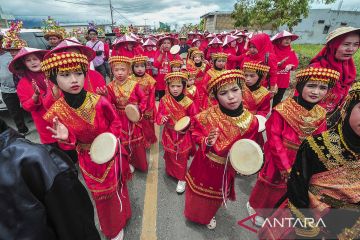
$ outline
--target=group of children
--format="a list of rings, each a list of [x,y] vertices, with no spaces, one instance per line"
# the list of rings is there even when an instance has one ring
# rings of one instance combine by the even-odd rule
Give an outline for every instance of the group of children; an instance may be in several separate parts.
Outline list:
[[[332,69],[318,66],[300,70],[296,76],[296,93],[271,109],[271,100],[279,89],[287,86],[277,84],[278,69],[290,79],[289,72],[298,66],[289,47],[293,35],[284,34],[274,39],[280,44],[278,52],[285,48],[290,55],[279,55],[276,59],[268,34],[258,34],[250,39],[247,53],[243,55],[234,55],[221,51],[214,51],[207,61],[205,53],[197,47],[189,48],[186,60],[182,60],[179,55],[170,53],[170,47],[178,41],[171,36],[163,36],[157,43],[159,50],[155,53],[153,65],[158,71],[154,79],[148,71],[149,58],[143,55],[114,54],[108,59],[114,79],[107,85],[90,76],[89,62],[95,57],[95,52],[73,40],[65,40],[50,51],[27,48],[22,49],[9,66],[10,71],[23,76],[18,86],[18,94],[25,110],[31,112],[42,142],[63,149],[73,160],[78,162],[87,187],[91,193],[97,209],[101,230],[109,239],[123,239],[123,229],[131,215],[131,203],[128,192],[127,183],[135,169],[145,172],[149,169],[145,150],[157,141],[154,124],[163,125],[161,141],[163,147],[166,173],[178,181],[176,192],[180,194],[186,191],[184,215],[188,220],[206,225],[210,230],[216,227],[215,213],[227,199],[235,200],[234,183],[236,172],[226,161],[231,145],[243,138],[255,140],[264,150],[265,162],[247,205],[249,214],[258,213],[255,223],[261,225],[264,217],[269,215],[268,209],[273,208],[286,192],[286,183],[302,139],[326,130],[326,110],[318,104],[339,79],[340,73]],[[106,164],[97,164],[91,161],[89,150],[92,142],[100,133],[111,132],[120,140],[119,152]],[[132,122],[128,118],[124,109],[130,104],[135,105],[140,113],[140,121]],[[259,129],[259,123],[255,115],[270,116],[266,124],[266,143]],[[186,116],[191,118],[189,125],[179,132],[174,129],[175,124]],[[225,38],[228,48],[236,46],[234,38]],[[157,108],[155,95],[161,99]],[[130,52],[134,48],[128,46],[124,49]],[[193,155],[193,159],[188,170],[188,162]],[[124,37],[124,43],[132,42]],[[125,51],[117,47],[117,52]],[[221,41],[215,37],[212,41]]]

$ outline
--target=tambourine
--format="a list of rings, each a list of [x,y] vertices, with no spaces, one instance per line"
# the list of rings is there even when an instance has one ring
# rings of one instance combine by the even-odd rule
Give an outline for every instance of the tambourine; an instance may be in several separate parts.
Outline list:
[[[173,45],[170,50],[170,53],[176,55],[174,54],[178,54],[180,51],[180,46],[178,45]]]
[[[118,150],[119,147],[117,138],[111,133],[107,132],[99,135],[95,138],[91,145],[90,150],[90,157],[92,161],[98,164],[103,164],[113,159]]]
[[[139,121],[140,119],[140,113],[137,106],[132,104],[128,104],[125,108],[125,113],[127,117],[131,122],[135,122],[135,123]]]
[[[267,120],[264,116],[260,115],[255,115],[256,119],[257,118],[259,125],[258,132],[263,132],[265,129],[265,124]]]
[[[248,176],[255,174],[261,170],[264,160],[262,151],[259,145],[255,141],[248,139],[242,139],[235,142],[232,146],[229,153],[230,162],[233,168],[239,173],[243,175]]]
[[[190,117],[186,116],[182,118],[177,121],[174,127],[174,130],[178,132],[180,132],[186,129],[190,124]]]

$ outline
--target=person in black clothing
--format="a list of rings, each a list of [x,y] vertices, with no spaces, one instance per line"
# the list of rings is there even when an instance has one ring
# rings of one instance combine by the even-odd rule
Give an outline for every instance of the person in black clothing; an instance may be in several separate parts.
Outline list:
[[[311,224],[289,228],[270,228],[266,226],[262,228],[259,234],[260,239],[282,239],[296,239],[300,238],[321,239],[360,239],[360,233],[360,120],[360,82],[353,85],[342,109],[340,121],[333,128],[321,134],[306,138],[299,149],[288,180],[286,199],[271,217],[279,219],[291,216],[302,221],[306,218],[315,218],[318,224],[321,216],[322,223],[317,225]]]
[[[25,139],[14,130],[8,127],[4,121],[0,118],[0,213],[0,239],[55,240],[96,240],[101,239],[94,223],[94,210],[89,197],[84,187],[77,178],[77,173],[70,159],[63,152],[50,146],[33,143]]]

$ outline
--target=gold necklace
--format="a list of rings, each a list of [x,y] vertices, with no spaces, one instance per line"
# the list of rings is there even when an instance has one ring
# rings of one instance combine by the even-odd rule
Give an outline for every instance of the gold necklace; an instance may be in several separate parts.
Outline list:
[[[342,131],[342,124],[339,124],[338,127],[338,129],[341,141],[345,147],[347,151],[349,151],[355,158],[356,160],[359,157],[357,153],[354,152],[349,148],[344,139]]]

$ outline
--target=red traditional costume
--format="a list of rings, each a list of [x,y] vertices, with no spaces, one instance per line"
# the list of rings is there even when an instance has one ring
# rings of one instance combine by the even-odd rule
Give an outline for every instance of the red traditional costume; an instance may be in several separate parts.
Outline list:
[[[22,48],[9,65],[9,69],[12,73],[17,74],[22,77],[19,82],[17,86],[17,93],[21,104],[23,109],[31,113],[34,122],[37,130],[39,134],[41,143],[48,144],[56,142],[56,140],[51,137],[52,134],[45,128],[50,125],[42,118],[46,111],[46,105],[43,104],[43,101],[47,98],[47,94],[48,94],[45,74],[41,72],[33,72],[29,70],[24,64],[24,58],[30,54],[35,54],[41,61],[47,52],[48,51],[25,47]],[[39,88],[40,94],[37,102],[34,102],[33,96],[34,94],[34,90],[32,86],[32,81],[34,81]]]
[[[184,182],[187,168],[187,162],[189,158],[194,152],[194,146],[191,139],[191,134],[189,130],[182,132],[178,132],[174,130],[174,126],[177,121],[186,116],[192,117],[197,114],[197,109],[192,100],[188,97],[183,95],[182,99],[178,101],[168,91],[160,101],[156,119],[157,124],[161,125],[161,121],[164,116],[168,116],[168,121],[165,123],[162,134],[162,143],[164,150],[164,156],[166,171],[167,174]],[[166,75],[166,80],[168,85],[175,82],[180,82],[181,84],[186,81],[187,77],[184,73],[177,72]]]
[[[94,50],[88,47],[83,45],[74,38],[70,38],[72,39],[65,39],[57,46],[50,51],[46,56],[53,53],[66,52],[76,52],[76,50],[81,51],[79,52],[87,56],[89,62],[90,62],[94,59],[96,55]],[[99,87],[105,87],[106,83],[102,75],[98,72],[94,70],[88,69],[88,71],[86,74],[84,85],[84,89],[91,92],[96,93],[96,89]],[[46,107],[50,107],[52,103],[51,103]],[[50,86],[51,88],[51,83]]]
[[[226,199],[235,200],[235,192],[234,185],[235,171],[230,164],[226,164],[229,151],[232,145],[238,140],[245,138],[253,139],[258,132],[258,122],[255,116],[245,109],[238,117],[231,117],[222,112],[219,105],[215,105],[195,116],[193,131],[192,135],[193,139],[199,146],[186,176],[187,184],[184,215],[188,220],[202,224],[209,224],[210,220],[214,217],[217,211]],[[219,77],[212,79],[209,83],[209,92],[212,92],[214,87],[218,89],[228,84],[243,80],[243,75],[241,71],[237,70],[224,71]],[[207,146],[206,140],[209,134],[210,130],[215,128],[219,128],[219,136],[213,146]]]
[[[259,81],[250,87],[244,86],[243,91],[243,99],[244,107],[248,110],[255,115],[260,115],[265,117],[269,114],[270,110],[270,102],[271,98],[270,93],[265,87],[261,86],[261,82],[265,79],[267,74],[269,70],[269,67],[264,65],[253,62],[245,62],[243,66],[243,71],[246,72],[250,71],[251,72],[255,72],[259,77]]]
[[[297,40],[298,36],[290,33],[285,30],[275,35],[272,39],[277,62],[282,64],[278,64],[277,81],[278,88],[282,88],[285,89],[289,87],[290,79],[290,72],[291,70],[295,70],[298,66],[299,62],[297,56],[295,52],[291,47],[290,45],[288,46],[283,46],[281,42],[284,38],[290,37],[292,41]],[[289,70],[285,70],[285,67],[290,64],[294,66]],[[287,59],[284,61],[282,60]]]
[[[225,38],[223,45],[223,51],[228,54],[228,59],[226,69],[234,69],[239,66],[240,66],[243,56],[237,56],[237,46],[233,47],[232,48],[231,43],[237,40],[237,37],[231,35],[227,35]]]
[[[198,110],[201,110],[202,103],[201,101],[199,89],[194,83],[193,85],[189,86],[187,84],[186,92],[186,96],[187,96],[193,101],[196,106]],[[191,78],[196,79],[197,73],[198,75],[198,70],[193,68],[192,69],[188,69],[188,76],[189,80]]]
[[[129,58],[132,58],[137,55],[141,55],[143,51],[141,47],[140,48],[138,47],[139,43],[133,38],[130,36],[126,34],[125,34],[114,42],[113,47],[112,56],[125,56]],[[131,49],[128,48],[127,44],[133,44],[133,48]]]
[[[272,44],[268,35],[264,33],[259,33],[261,34],[254,35],[250,40],[249,44],[251,44],[255,46],[258,52],[257,53],[253,55],[247,52],[243,59],[242,66],[245,62],[249,62],[253,61],[264,64],[270,67],[269,73],[268,76],[268,80],[264,82],[266,86],[270,84],[271,88],[277,84],[277,63],[276,56],[274,52]]]
[[[198,70],[195,81],[195,85],[199,88],[200,86],[202,89],[202,81],[205,74],[210,68],[209,64],[207,64],[204,58],[204,53],[200,50],[196,49],[192,49],[191,53],[189,50],[189,58],[187,59],[186,66],[187,70],[196,68]],[[194,62],[194,58],[197,56],[199,56],[202,58],[202,62],[198,63],[200,64]]]
[[[147,39],[143,45],[144,50],[143,55],[148,57],[148,60],[146,64],[146,73],[153,77],[153,70],[152,70],[155,57],[156,50],[156,42],[150,38],[148,39]],[[147,48],[151,48],[150,50]]]
[[[353,57],[348,60],[344,61],[337,60],[335,56],[338,48],[343,41],[348,35],[348,33],[355,32],[359,32],[359,30],[355,28],[347,27],[347,30],[343,28],[336,29],[328,35],[326,44],[324,48],[310,61],[310,66],[316,67],[320,67],[329,68],[340,72],[340,80],[336,84],[330,91],[320,104],[329,112],[332,112],[336,107],[341,105],[345,98],[348,92],[351,85],[356,79],[356,67],[354,62]],[[344,29],[346,33],[339,34]]]
[[[259,239],[359,239],[360,235],[359,229],[360,221],[359,215],[360,199],[359,191],[360,181],[360,153],[359,149],[360,137],[352,128],[349,118],[355,107],[360,101],[360,83],[355,83],[350,90],[344,104],[341,119],[333,128],[318,135],[309,137],[302,143],[299,150],[288,181],[287,198],[269,219],[270,224],[275,219],[281,222],[286,218],[296,218],[299,224],[290,224],[284,227],[270,226],[266,223],[259,232]],[[306,223],[306,218],[314,220],[314,224]],[[320,224],[316,223],[321,220]]]
[[[58,117],[59,121],[66,126],[69,132],[68,142],[59,142],[60,147],[65,150],[76,149],[78,153],[79,165],[87,187],[90,191],[95,202],[102,232],[108,237],[113,238],[123,229],[131,215],[130,201],[126,184],[129,174],[129,167],[126,150],[120,144],[120,149],[111,161],[103,164],[97,164],[91,160],[89,153],[90,146],[95,138],[100,134],[106,132],[112,132],[117,138],[121,135],[120,131],[122,127],[115,111],[109,101],[105,98],[90,92],[85,92],[86,96],[84,101],[79,108],[74,108],[70,107],[63,97],[59,98],[44,115],[44,119],[51,123],[55,117]],[[77,70],[82,68],[85,69],[88,65],[87,56],[75,53],[55,53],[48,56],[42,63],[42,69],[50,78],[50,73],[65,69],[69,71]]]
[[[227,60],[228,55],[225,53],[219,52],[221,53],[216,53],[212,54],[212,57],[213,65],[205,74],[201,85],[202,87],[202,92],[207,94],[202,101],[203,105],[202,104],[202,109],[206,109],[211,106],[217,104],[216,100],[212,99],[207,90],[206,87],[211,79],[216,77],[220,75],[226,69],[217,69],[215,66],[215,62],[219,59],[223,59]]]
[[[154,67],[158,69],[158,73],[155,77],[156,81],[156,90],[159,91],[164,91],[166,88],[165,82],[164,78],[166,74],[171,72],[170,66],[170,62],[174,60],[181,60],[181,57],[177,54],[172,54],[168,51],[163,51],[157,50],[157,51],[154,58]],[[178,42],[177,41],[177,40],[171,37],[167,36],[166,36],[162,38],[157,42],[157,46],[160,47],[165,39],[167,39],[171,40],[173,44]]]
[[[248,49],[246,47],[246,37],[247,37],[245,33],[241,31],[234,35],[238,37],[237,44],[237,54],[235,54],[239,56],[245,53]],[[239,43],[239,38],[240,38],[244,39],[240,42]]]
[[[250,206],[253,207],[260,216],[267,216],[269,209],[273,208],[276,204],[286,192],[286,175],[290,170],[295,160],[297,151],[301,143],[306,137],[320,133],[326,130],[326,110],[317,104],[309,111],[292,98],[288,98],[276,106],[273,110],[272,114],[266,123],[266,127],[267,141],[264,146],[265,162],[263,167],[258,176],[258,179],[249,199]],[[337,77],[336,72],[330,69],[320,68],[310,68],[300,71],[297,75],[297,80],[298,84],[303,82],[312,81],[319,81],[327,83],[331,87],[335,82]]]
[[[138,106],[138,109],[142,115],[147,107],[147,99],[139,84],[133,78],[129,77],[127,79],[121,82],[116,79],[107,85],[108,94],[108,98],[112,104],[114,104],[121,122],[122,127],[121,132],[124,145],[129,154],[129,163],[141,171],[147,171],[148,167],[146,156],[146,147],[141,121],[136,123],[131,122],[127,117],[125,113],[125,108],[128,104],[132,104]],[[131,60],[124,56],[111,56],[109,62],[112,67],[116,64],[126,64],[129,69],[130,69]]]
[[[220,46],[224,43],[221,40],[216,37],[209,43],[205,57],[206,60],[210,61],[212,58],[212,54],[216,53],[223,52],[223,48]]]
[[[155,84],[156,82],[149,74],[145,73],[142,77],[138,77],[134,75],[132,75],[133,80],[137,82],[143,92],[144,92],[147,104],[143,116],[141,123],[145,139],[148,145],[155,143],[157,140],[155,133],[154,123],[156,115],[155,96]],[[132,64],[141,63],[145,64],[149,59],[145,56],[138,56],[132,59]]]

